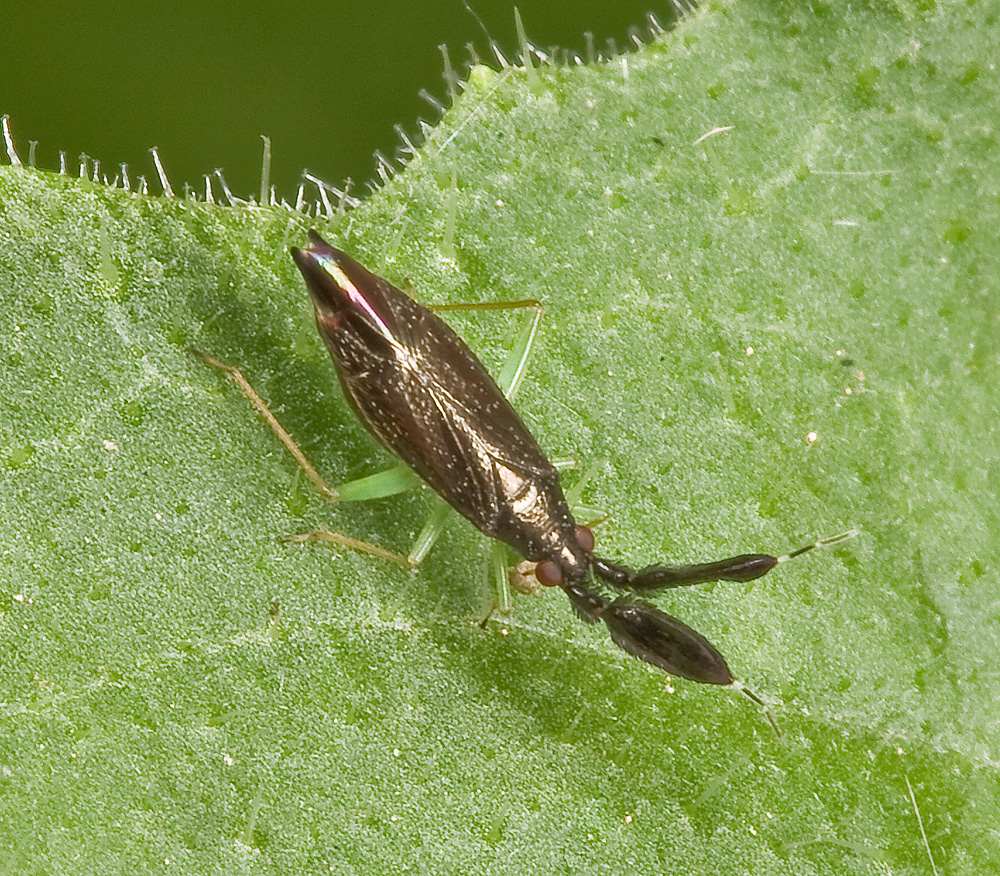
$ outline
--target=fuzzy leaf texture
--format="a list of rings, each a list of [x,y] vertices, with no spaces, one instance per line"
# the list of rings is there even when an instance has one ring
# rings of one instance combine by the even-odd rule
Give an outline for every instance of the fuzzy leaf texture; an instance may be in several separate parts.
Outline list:
[[[1000,98],[995,58],[997,3],[712,3],[643,49],[604,65],[495,72],[480,68],[408,167],[357,209],[318,226],[325,236],[424,301],[542,298],[548,315],[517,406],[548,452],[595,469],[583,499],[611,515],[598,534],[603,553],[631,564],[709,560],[745,551],[781,551],[855,525],[864,535],[841,549],[806,556],[751,584],[721,584],[667,592],[656,601],[715,641],[739,677],[775,702],[782,740],[749,702],[720,689],[669,679],[616,650],[601,627],[579,625],[559,592],[518,600],[511,620],[483,631],[485,540],[459,519],[414,576],[369,556],[281,542],[280,536],[323,526],[405,550],[429,506],[426,493],[331,508],[315,493],[236,389],[188,352],[192,345],[240,365],[331,482],[371,473],[389,463],[344,405],[287,246],[303,241],[309,221],[284,209],[235,208],[136,195],[21,167],[0,170],[0,870],[15,872],[353,872],[982,873],[998,871],[998,465]],[[448,317],[490,367],[497,368],[519,327],[514,315]]]

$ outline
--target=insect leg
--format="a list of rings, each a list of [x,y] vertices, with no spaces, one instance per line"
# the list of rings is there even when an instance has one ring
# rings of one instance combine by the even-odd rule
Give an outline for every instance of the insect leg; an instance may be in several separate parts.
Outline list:
[[[323,541],[342,545],[392,561],[408,569],[417,568],[442,533],[451,509],[442,501],[435,499],[435,505],[409,553],[405,556],[373,544],[334,532],[319,530],[287,537],[287,541],[300,542]],[[370,476],[338,485],[338,493],[341,501],[362,501],[397,494],[420,484],[419,478],[405,465],[399,465]]]
[[[201,351],[193,350],[206,364],[221,371],[236,384],[260,416],[288,450],[306,475],[324,497],[335,502],[339,497],[337,491],[329,486],[306,457],[298,445],[273,414],[264,400],[255,390],[239,369]]]
[[[600,463],[591,463],[583,473],[581,477],[577,479],[573,486],[565,490],[565,497],[569,505],[574,509],[579,506],[583,492],[596,474],[600,466]],[[589,516],[585,514],[578,515],[584,517]],[[559,462],[555,465],[559,468]]]
[[[419,565],[429,552],[444,530],[448,518],[452,512],[450,507],[442,500],[435,498],[433,508],[406,559],[411,568]]]
[[[512,594],[508,571],[508,557],[506,545],[494,540],[490,545],[488,562],[489,566],[489,574],[494,587],[495,610],[503,614],[509,614],[512,609]]]
[[[581,500],[583,492],[602,466],[602,461],[592,462],[572,486],[565,490],[565,497],[569,505],[574,518],[582,522],[582,525],[588,528],[592,528],[605,522],[609,516],[605,511],[583,504]],[[560,462],[555,461],[556,468],[561,470]]]
[[[833,547],[857,535],[859,531],[852,529],[834,536],[820,539],[781,556],[761,554],[744,554],[713,562],[689,565],[652,565],[635,572],[623,566],[595,557],[592,565],[594,572],[604,580],[616,587],[637,591],[645,591],[678,587],[719,580],[745,582],[759,578],[781,563],[816,549]]]
[[[610,516],[604,511],[582,503],[580,499],[580,495],[596,470],[597,466],[591,466],[580,479],[565,491],[565,497],[575,519],[582,521],[582,525],[592,528],[606,521]],[[552,463],[560,473],[566,469],[573,468],[576,464],[575,460],[554,459]]]
[[[343,502],[354,501],[363,501],[396,495],[421,485],[421,479],[405,464],[399,464],[375,474],[339,484],[336,488],[339,500]]]
[[[391,561],[407,569],[413,569],[415,564],[411,562],[410,558],[384,548],[378,545],[335,532],[323,530],[317,530],[309,532],[284,536],[281,540],[292,543],[323,542],[335,544]]]
[[[325,498],[335,501],[342,498],[356,500],[360,498],[357,482],[346,483],[348,495],[342,497],[337,490],[329,486],[305,456],[300,447],[272,413],[266,403],[255,390],[239,369],[205,353],[195,350],[196,354],[207,364],[221,371],[237,385],[255,409],[292,455],[303,471]],[[406,568],[413,568],[409,558],[380,546],[339,533],[321,530],[288,536],[284,540],[291,542],[306,542],[319,541],[337,544],[394,562]],[[382,496],[408,488],[403,482],[403,478],[391,469],[372,478],[393,475],[375,483],[383,488]],[[387,492],[391,482],[401,487]]]
[[[493,594],[488,612],[479,623],[480,627],[485,630],[494,613],[509,614],[512,608],[512,596],[510,584],[508,577],[508,567],[506,549],[502,543],[493,540],[490,545],[487,563],[487,575],[492,586]]]

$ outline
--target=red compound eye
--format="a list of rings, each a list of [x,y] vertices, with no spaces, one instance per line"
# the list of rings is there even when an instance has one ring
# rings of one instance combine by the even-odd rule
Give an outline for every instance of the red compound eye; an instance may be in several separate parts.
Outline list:
[[[538,581],[545,586],[557,586],[561,584],[563,580],[563,575],[560,566],[555,562],[551,560],[545,560],[536,564],[534,574]]]
[[[578,544],[583,551],[588,554],[592,552],[595,545],[595,538],[593,532],[589,527],[577,525],[575,529],[575,537]]]

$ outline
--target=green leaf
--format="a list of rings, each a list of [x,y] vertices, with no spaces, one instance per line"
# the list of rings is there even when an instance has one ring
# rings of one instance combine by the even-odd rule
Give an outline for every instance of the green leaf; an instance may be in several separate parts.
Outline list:
[[[465,92],[403,174],[323,232],[424,301],[539,297],[548,311],[519,407],[549,452],[599,466],[583,498],[612,515],[599,534],[603,553],[630,563],[711,559],[745,550],[779,551],[856,524],[864,536],[837,551],[801,559],[754,583],[676,590],[658,601],[714,640],[741,679],[774,701],[785,736],[778,740],[753,706],[723,690],[668,679],[616,650],[601,628],[579,625],[559,592],[519,601],[509,622],[482,631],[484,539],[460,522],[414,576],[368,556],[280,542],[281,535],[322,526],[404,549],[422,524],[425,494],[336,508],[322,504],[234,387],[190,353],[192,345],[238,364],[332,481],[370,473],[387,462],[343,404],[286,247],[301,242],[308,222],[296,213],[142,197],[22,168],[0,171],[0,837],[0,868],[16,872],[352,872],[988,873],[997,870],[998,438],[1000,99],[994,61],[997,3],[883,4],[713,3],[640,52],[591,68],[474,70]],[[512,319],[482,314],[454,322],[493,368],[518,330]]]

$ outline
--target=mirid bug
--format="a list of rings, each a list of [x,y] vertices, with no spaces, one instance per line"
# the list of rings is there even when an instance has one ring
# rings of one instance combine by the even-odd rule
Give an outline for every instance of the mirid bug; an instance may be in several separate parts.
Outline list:
[[[311,295],[317,327],[333,360],[344,394],[365,427],[450,505],[485,533],[535,563],[534,576],[544,585],[561,588],[583,621],[604,624],[614,642],[628,653],[671,674],[702,683],[736,686],[757,702],[761,700],[736,682],[723,656],[703,635],[635,595],[715,580],[746,582],[763,576],[781,562],[814,549],[838,544],[856,533],[852,531],[817,541],[784,555],[744,554],[713,562],[690,565],[652,565],[636,571],[596,555],[593,531],[576,523],[560,483],[559,474],[508,401],[508,397],[469,348],[441,318],[310,231],[309,245],[290,250]],[[237,369],[205,356],[207,362],[224,369],[234,378],[317,485],[331,498],[368,498],[397,492],[412,484],[412,477],[397,469],[338,489],[328,488]],[[337,533],[313,532],[293,539],[333,541],[400,561],[399,555]],[[404,563],[414,564],[425,554],[436,533],[431,525]],[[523,357],[503,382],[510,395],[523,371]],[[532,301],[487,306],[524,306],[540,308]]]

